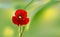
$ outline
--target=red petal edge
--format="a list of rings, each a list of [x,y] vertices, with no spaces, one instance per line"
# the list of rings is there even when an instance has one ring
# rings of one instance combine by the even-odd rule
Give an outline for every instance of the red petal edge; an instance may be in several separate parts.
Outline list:
[[[18,17],[17,19],[14,15],[12,18],[12,22],[17,25],[19,25],[19,22]]]

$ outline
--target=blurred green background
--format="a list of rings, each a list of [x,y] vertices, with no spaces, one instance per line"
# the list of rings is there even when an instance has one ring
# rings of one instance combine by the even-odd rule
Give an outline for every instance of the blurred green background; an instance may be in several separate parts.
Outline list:
[[[19,27],[13,24],[12,21],[12,17],[17,9],[24,9],[28,12],[28,16],[30,19],[30,21],[28,25],[27,25],[23,35],[23,37],[60,37],[60,0],[0,0],[0,37],[19,37]]]

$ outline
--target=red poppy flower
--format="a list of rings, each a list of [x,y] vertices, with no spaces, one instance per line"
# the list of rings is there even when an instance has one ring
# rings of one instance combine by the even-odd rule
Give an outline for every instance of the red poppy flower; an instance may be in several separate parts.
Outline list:
[[[12,17],[12,22],[17,25],[19,26],[20,24],[20,26],[25,25],[29,22],[29,18],[27,18],[27,12],[24,10],[20,10],[22,9],[18,10],[15,12],[15,16]]]

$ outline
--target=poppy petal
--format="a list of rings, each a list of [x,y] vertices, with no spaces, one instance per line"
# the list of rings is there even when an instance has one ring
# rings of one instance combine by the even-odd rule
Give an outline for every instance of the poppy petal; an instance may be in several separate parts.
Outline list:
[[[17,25],[19,25],[19,22],[18,17],[17,19],[14,15],[12,18],[12,22]]]
[[[22,25],[26,25],[29,21],[29,18],[22,18],[21,17],[20,22],[21,27]]]
[[[24,18],[25,17],[27,17],[27,12],[25,10],[19,9],[21,10],[16,10],[15,15],[16,16],[18,17],[21,16]]]
[[[25,25],[29,22],[29,18],[26,18],[24,23]]]

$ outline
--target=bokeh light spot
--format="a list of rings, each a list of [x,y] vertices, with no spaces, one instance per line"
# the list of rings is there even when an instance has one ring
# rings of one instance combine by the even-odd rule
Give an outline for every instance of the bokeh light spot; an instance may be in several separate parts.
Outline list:
[[[12,37],[14,33],[14,30],[10,27],[6,27],[5,29],[4,27],[3,34],[5,36],[9,36],[10,37],[11,36]]]

